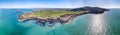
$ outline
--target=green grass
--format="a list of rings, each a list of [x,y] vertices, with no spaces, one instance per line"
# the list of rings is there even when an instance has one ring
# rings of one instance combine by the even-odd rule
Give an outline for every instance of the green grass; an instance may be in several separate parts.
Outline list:
[[[70,14],[80,14],[82,12],[70,12],[63,10],[41,10],[43,11],[32,12],[32,14],[30,14],[31,16],[38,17],[60,17],[61,15]]]

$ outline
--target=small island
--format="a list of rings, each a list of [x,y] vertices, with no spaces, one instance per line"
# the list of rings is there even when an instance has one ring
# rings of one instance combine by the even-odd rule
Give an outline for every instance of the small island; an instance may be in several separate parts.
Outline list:
[[[85,14],[90,14],[88,13],[95,14],[101,14],[105,12],[103,11],[110,11],[107,9],[96,7],[90,7],[86,6],[88,7],[77,8],[73,9],[51,9],[53,10],[50,9],[46,10],[48,9],[44,10],[40,10],[27,13],[24,13],[19,16],[19,21],[25,22],[31,20],[36,20],[36,22],[35,23],[41,26],[45,26],[45,25],[48,21],[49,25],[49,26],[53,26],[56,22],[58,22],[62,24],[63,24],[67,23],[71,21],[78,16]]]

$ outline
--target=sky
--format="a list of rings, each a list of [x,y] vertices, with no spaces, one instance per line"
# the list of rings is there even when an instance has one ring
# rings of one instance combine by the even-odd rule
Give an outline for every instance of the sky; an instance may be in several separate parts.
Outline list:
[[[111,8],[120,8],[120,1],[119,3],[120,0],[0,0],[0,8],[74,8],[87,6],[98,7]]]

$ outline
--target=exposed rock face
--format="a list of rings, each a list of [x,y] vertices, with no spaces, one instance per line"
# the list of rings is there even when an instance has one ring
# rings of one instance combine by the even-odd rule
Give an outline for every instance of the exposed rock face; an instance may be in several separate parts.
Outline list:
[[[92,13],[92,14],[101,14],[104,13],[104,11],[109,11],[108,9],[100,8],[99,7],[83,7],[83,8],[76,8],[76,9],[71,9],[66,11],[70,11],[70,12],[79,12],[75,14],[64,14],[64,15],[60,15],[60,17],[35,17],[35,16],[31,16],[32,13],[26,13],[26,14],[23,14],[19,16],[19,20],[25,22],[30,20],[36,20],[37,22],[35,22],[37,24],[41,26],[45,26],[45,23],[47,23],[48,22],[49,23],[49,26],[53,26],[55,24],[55,22],[58,22],[62,24],[64,24],[69,22],[72,21],[76,17],[84,14]],[[33,13],[35,13],[33,12]],[[79,13],[80,12],[80,13]]]

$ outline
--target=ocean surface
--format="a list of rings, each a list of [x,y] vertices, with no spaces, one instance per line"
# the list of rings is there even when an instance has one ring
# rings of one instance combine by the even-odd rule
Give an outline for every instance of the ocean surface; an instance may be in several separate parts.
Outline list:
[[[50,27],[48,26],[42,27],[44,26],[40,26],[34,23],[35,21],[32,20],[27,22],[20,22],[18,21],[18,17],[21,13],[22,12],[26,13],[29,12],[33,11],[31,10],[33,9],[19,9],[21,12],[20,12],[16,12],[17,9],[0,9],[0,35],[120,35],[120,9],[116,9],[118,8],[114,9],[110,9],[110,11],[106,11],[105,13],[101,14],[96,14],[98,15],[94,14],[87,14],[76,17],[73,21],[63,25],[59,24],[61,23],[56,23],[55,25]]]

